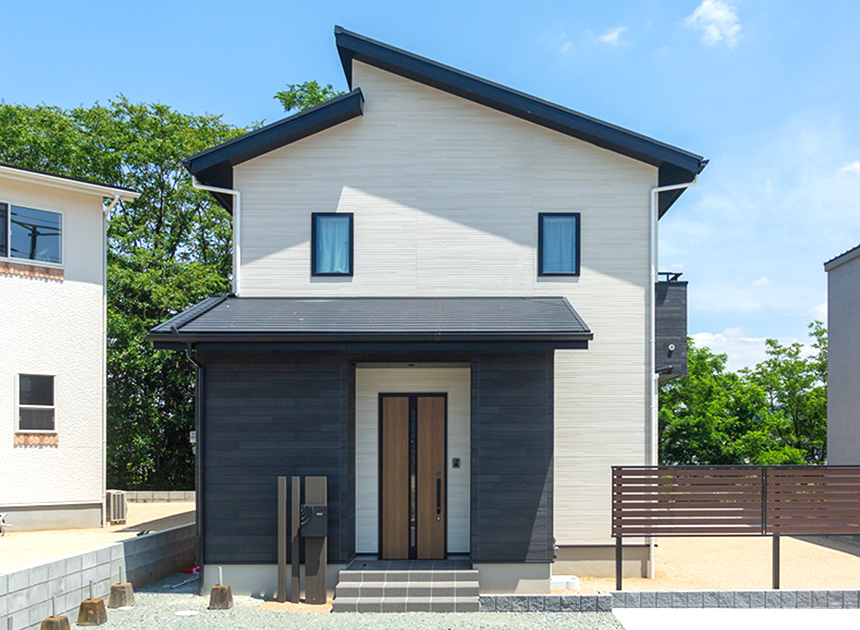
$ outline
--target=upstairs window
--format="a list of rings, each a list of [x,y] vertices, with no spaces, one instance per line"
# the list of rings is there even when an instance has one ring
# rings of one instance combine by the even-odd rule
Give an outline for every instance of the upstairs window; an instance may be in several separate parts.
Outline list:
[[[311,252],[313,276],[353,276],[353,213],[312,213],[312,243]]]
[[[0,203],[0,256],[32,261],[58,264],[62,263],[62,217],[59,213]]]
[[[19,408],[19,415],[18,430],[23,431],[55,431],[54,382],[54,376],[19,374],[18,404]]]
[[[538,272],[540,276],[578,276],[580,272],[580,213],[539,213],[539,223]]]

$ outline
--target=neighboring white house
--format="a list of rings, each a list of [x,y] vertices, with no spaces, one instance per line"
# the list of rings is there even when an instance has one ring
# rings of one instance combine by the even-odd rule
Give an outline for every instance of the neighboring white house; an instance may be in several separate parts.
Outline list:
[[[481,592],[548,592],[551,573],[612,574],[611,466],[656,463],[656,370],[670,374],[686,334],[655,349],[655,295],[656,222],[707,164],[696,155],[338,28],[337,45],[351,93],[191,157],[185,165],[234,215],[234,296],[208,300],[152,330],[155,347],[195,350],[198,369],[198,436],[201,467],[197,500],[203,566],[224,565],[234,588],[249,592],[274,572],[277,515],[271,499],[276,475],[326,475],[329,479],[329,563],[341,567],[363,553],[398,559],[466,555],[481,574]],[[632,540],[624,572],[639,575],[648,570],[649,548]],[[422,444],[434,466],[429,480],[422,480]]]
[[[102,525],[105,490],[105,365],[106,315],[105,198],[131,200],[140,195],[128,190],[0,164],[0,356],[0,513],[7,513],[8,531],[96,526]]]
[[[829,464],[860,464],[860,245],[826,262],[824,266],[828,276],[828,401],[827,460]]]

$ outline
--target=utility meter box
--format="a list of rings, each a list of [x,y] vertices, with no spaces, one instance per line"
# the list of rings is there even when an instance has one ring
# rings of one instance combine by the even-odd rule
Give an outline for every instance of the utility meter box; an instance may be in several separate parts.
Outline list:
[[[327,536],[328,505],[321,505],[303,504],[300,510],[300,532],[302,537],[323,537]]]

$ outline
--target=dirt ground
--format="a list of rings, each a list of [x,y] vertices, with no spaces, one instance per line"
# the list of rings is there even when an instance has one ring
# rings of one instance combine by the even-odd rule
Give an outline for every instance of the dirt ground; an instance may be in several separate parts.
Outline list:
[[[152,503],[128,503],[127,523],[101,528],[35,531],[31,532],[8,532],[6,536],[0,537],[0,572],[6,572],[16,568],[135,537],[141,530],[157,531],[195,522],[195,502],[186,502]]]
[[[655,579],[639,578],[624,578],[623,590],[639,591],[674,590],[766,590],[772,587],[772,539],[768,537],[716,537],[712,538],[659,538],[656,554]],[[781,589],[860,589],[860,547],[831,539],[813,538],[802,540],[782,536],[780,582]],[[615,590],[615,578],[585,578],[580,576],[580,592],[590,593]]]
[[[659,540],[656,552],[656,579],[624,578],[624,590],[765,590],[771,588],[772,540],[768,537],[664,538]],[[0,538],[0,572],[134,537],[141,530],[156,531],[194,522],[194,502],[172,502],[168,503],[128,503],[128,523],[104,528],[26,532],[11,532]],[[817,543],[784,536],[781,545],[781,588],[786,589],[860,589],[860,547],[836,540],[816,539]],[[581,593],[615,590],[615,578],[591,578],[580,575]]]

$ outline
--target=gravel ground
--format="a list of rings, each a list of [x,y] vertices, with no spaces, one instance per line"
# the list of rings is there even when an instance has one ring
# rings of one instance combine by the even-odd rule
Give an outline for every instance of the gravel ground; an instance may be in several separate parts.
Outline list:
[[[207,611],[208,597],[197,596],[197,581],[175,589],[169,588],[189,578],[186,574],[178,574],[140,590],[135,594],[136,606],[126,611],[108,609],[108,622],[102,627],[108,630],[205,629],[210,630],[261,630],[272,628],[291,630],[351,629],[413,630],[417,628],[432,630],[467,629],[624,630],[612,613],[400,613],[366,614],[351,613],[321,614],[293,612],[275,612],[258,610],[263,601],[249,597],[234,597],[234,607],[226,611]],[[194,611],[199,614],[189,616],[177,616],[180,611]]]

